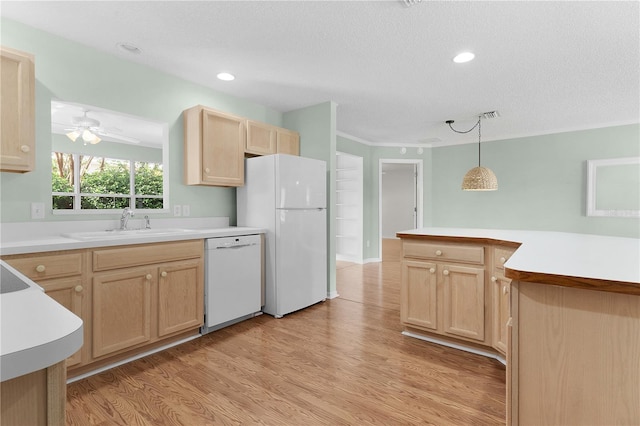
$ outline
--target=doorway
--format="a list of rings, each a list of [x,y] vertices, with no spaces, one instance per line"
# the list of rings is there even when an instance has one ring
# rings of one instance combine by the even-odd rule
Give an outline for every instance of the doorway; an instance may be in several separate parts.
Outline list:
[[[395,237],[397,232],[422,227],[422,160],[407,160],[381,159],[379,167],[379,213],[380,257],[383,261],[400,259],[400,240]]]

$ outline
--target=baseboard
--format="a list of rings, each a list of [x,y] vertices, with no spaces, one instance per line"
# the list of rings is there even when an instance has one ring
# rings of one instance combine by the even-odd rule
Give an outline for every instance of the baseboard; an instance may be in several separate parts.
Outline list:
[[[339,297],[339,295],[337,291],[332,291],[328,293],[327,298],[328,299],[333,299]]]
[[[201,337],[201,334],[197,334],[192,336],[157,347],[145,352],[137,354],[128,358],[103,366],[71,378],[67,379],[67,384],[80,380],[130,362],[144,357],[170,348]]]
[[[380,258],[368,258],[363,261],[364,264],[371,263],[375,263],[380,262],[383,260]]]
[[[360,258],[342,255],[337,254],[336,256],[336,260],[339,261],[352,262],[350,263],[362,264],[363,262],[364,261]]]
[[[408,331],[404,330],[406,331],[402,331],[402,335],[414,338],[448,347],[483,356],[490,358],[495,359],[501,363],[506,366],[506,360],[500,355],[493,352],[471,347],[445,340],[426,336]]]

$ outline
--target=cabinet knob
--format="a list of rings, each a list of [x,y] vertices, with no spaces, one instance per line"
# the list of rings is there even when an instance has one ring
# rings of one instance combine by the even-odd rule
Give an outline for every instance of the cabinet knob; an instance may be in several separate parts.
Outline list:
[[[504,264],[506,262],[506,258],[505,257],[501,257],[500,260],[500,262]]]
[[[444,270],[443,273],[443,275],[447,276],[449,275],[449,271],[448,270]]]
[[[44,265],[41,264],[36,266],[35,270],[40,273],[44,272],[46,269],[45,265]]]
[[[83,286],[81,285],[77,285],[74,289],[76,293],[82,292],[83,288]]]
[[[509,291],[508,285],[505,285],[503,288],[503,294],[505,295],[510,292]]]
[[[30,151],[30,147],[27,145],[22,145],[20,148],[20,150],[24,153],[28,153]]]
[[[210,172],[210,168],[205,168],[205,172],[208,173]]]
[[[166,277],[167,276],[167,272],[166,271],[162,271],[161,274],[162,277]]]
[[[435,268],[431,268],[429,269],[430,273],[433,273],[431,274],[435,273],[436,269]]]
[[[151,274],[147,274],[146,276],[146,280],[150,280],[152,279],[152,275]]]
[[[491,279],[491,281],[495,283],[497,280],[498,279],[494,276],[492,276]]]
[[[435,256],[440,256],[442,255],[442,251],[440,250],[436,250],[435,254],[437,255]]]

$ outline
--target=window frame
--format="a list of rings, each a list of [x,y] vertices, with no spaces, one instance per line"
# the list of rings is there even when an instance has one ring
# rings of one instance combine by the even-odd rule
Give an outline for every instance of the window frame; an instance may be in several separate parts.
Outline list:
[[[134,159],[107,157],[102,157],[129,163],[129,194],[106,194],[84,193],[80,192],[80,188],[81,184],[80,179],[80,156],[85,154],[74,152],[51,151],[52,153],[59,152],[73,156],[74,162],[74,176],[78,177],[73,183],[74,192],[57,192],[51,191],[50,206],[54,215],[84,214],[108,214],[122,211],[122,208],[104,209],[82,209],[81,206],[82,197],[111,197],[128,198],[129,202],[128,208],[132,209],[134,212],[147,214],[152,213],[165,213],[169,211],[168,203],[167,178],[164,163],[153,163],[162,166],[163,180],[163,191],[162,195],[139,195],[135,193],[135,183],[136,163],[149,163],[151,162]],[[73,198],[73,209],[53,209],[53,196],[68,196]],[[159,209],[140,208],[136,208],[136,199],[162,199],[163,207]]]

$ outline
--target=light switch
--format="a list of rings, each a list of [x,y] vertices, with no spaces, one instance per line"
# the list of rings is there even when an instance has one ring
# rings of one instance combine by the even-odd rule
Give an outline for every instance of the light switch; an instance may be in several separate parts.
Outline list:
[[[173,211],[173,215],[176,216],[181,216],[182,214],[182,212],[181,205],[174,205]]]
[[[32,203],[31,204],[31,218],[34,219],[44,219],[44,203],[36,202]]]
[[[190,216],[190,205],[182,205],[182,215],[186,217]]]

